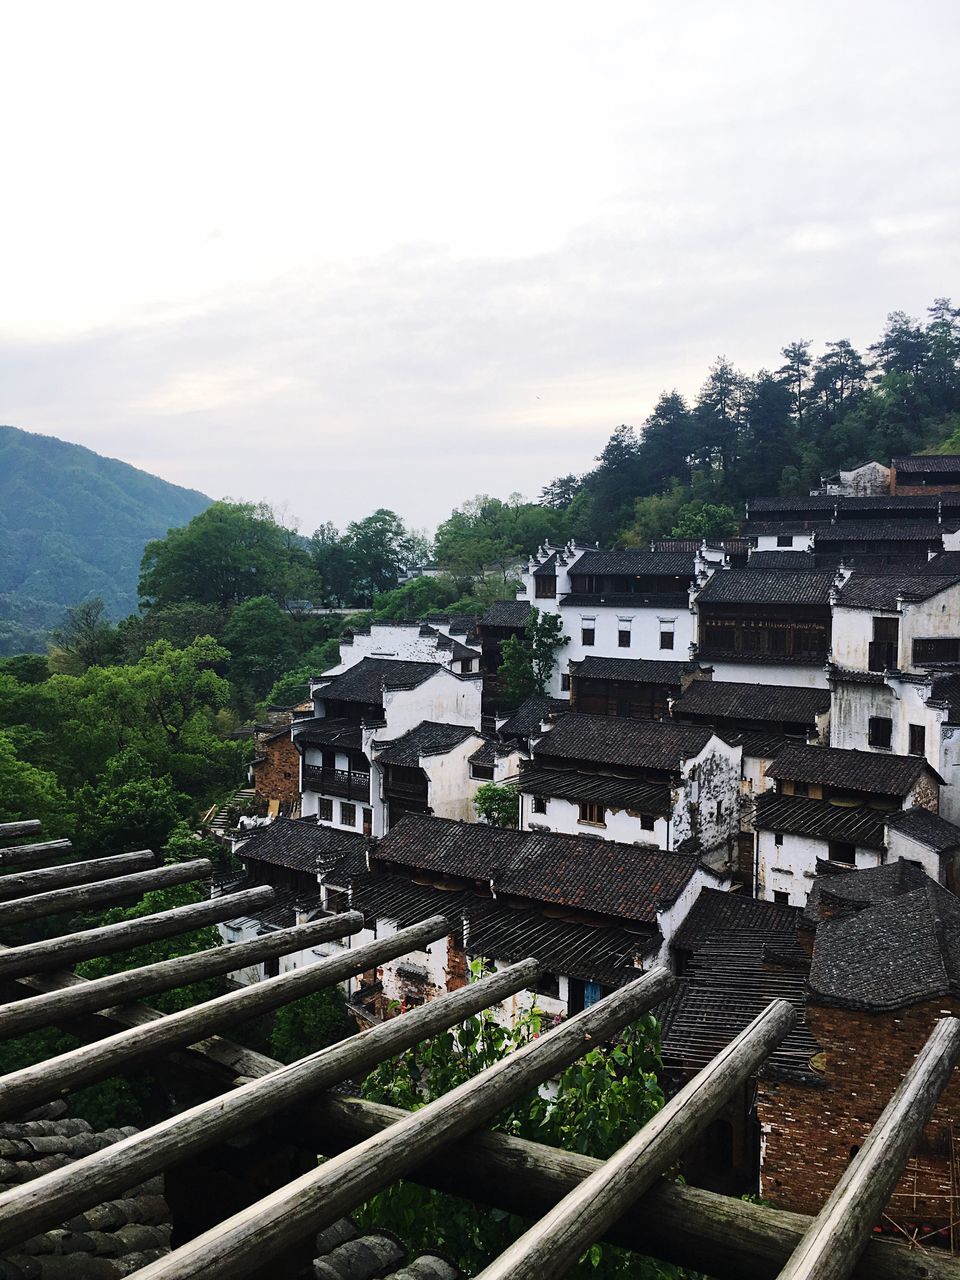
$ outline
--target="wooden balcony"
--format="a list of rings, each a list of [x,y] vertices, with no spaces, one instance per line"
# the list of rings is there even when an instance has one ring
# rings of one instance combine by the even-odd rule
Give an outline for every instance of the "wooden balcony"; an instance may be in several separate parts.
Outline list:
[[[325,768],[319,766],[303,764],[303,784],[304,788],[321,794],[335,796],[368,804],[370,800],[370,772],[362,772]]]

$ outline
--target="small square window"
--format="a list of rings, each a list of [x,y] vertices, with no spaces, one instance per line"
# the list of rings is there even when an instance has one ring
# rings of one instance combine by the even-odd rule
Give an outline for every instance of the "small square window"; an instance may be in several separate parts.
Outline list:
[[[318,809],[318,821],[333,822],[333,802],[329,799],[320,799]]]
[[[532,800],[532,811],[539,814],[545,814],[547,810],[547,801],[545,797],[539,796],[534,796]]]
[[[570,677],[569,673],[562,673],[560,678],[561,692],[569,692],[570,688]]]
[[[629,628],[621,628],[618,632],[618,647],[623,648],[629,648],[631,643],[631,632]]]
[[[807,782],[795,781],[793,784],[793,794],[802,797],[807,797],[809,794],[809,786]]]
[[[604,821],[605,813],[603,806],[597,803],[583,801],[579,803],[579,822],[595,825],[606,825]]]
[[[777,535],[777,548],[791,548],[793,545],[793,536],[789,535]]]
[[[830,860],[850,865],[855,865],[856,846],[850,842],[830,841],[828,844],[828,856]]]
[[[672,627],[668,629],[661,629],[660,634],[660,641],[659,646],[661,650],[674,650],[674,631]]]
[[[640,825],[643,830],[653,831],[655,828],[655,815],[651,814],[640,814]]]
[[[340,821],[341,825],[352,827],[356,827],[356,807],[354,804],[341,802],[340,807]]]
[[[916,755],[925,755],[925,726],[921,725],[909,724],[909,754]]]
[[[778,904],[785,905],[789,905],[789,894],[784,891],[773,891],[773,901]]]
[[[774,837],[775,847],[782,847],[783,843],[783,832],[775,832]]]
[[[885,717],[870,717],[868,724],[868,742],[870,746],[889,749],[891,745],[892,733],[892,719]]]
[[[595,643],[595,629],[592,625],[582,627],[581,636],[581,642],[584,647],[592,647]]]

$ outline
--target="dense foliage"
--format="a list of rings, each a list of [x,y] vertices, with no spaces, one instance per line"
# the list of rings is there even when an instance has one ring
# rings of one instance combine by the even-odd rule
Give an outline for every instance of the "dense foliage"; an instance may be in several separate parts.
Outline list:
[[[647,1015],[626,1029],[616,1044],[599,1045],[562,1073],[551,1097],[535,1091],[501,1113],[494,1126],[504,1132],[603,1159],[612,1154],[664,1105],[658,1080],[659,1048],[657,1022]],[[489,1010],[381,1065],[363,1082],[362,1097],[412,1111],[441,1096],[548,1029],[552,1021],[535,1008],[511,1029],[502,1027]],[[466,1274],[475,1274],[495,1255],[499,1253],[529,1225],[517,1217],[403,1181],[364,1206],[360,1220],[370,1227],[393,1229],[412,1249],[440,1248],[455,1258]],[[570,1276],[656,1280],[683,1274],[675,1269],[612,1248],[595,1246]],[[473,965],[473,978],[479,977],[480,963]]]
[[[514,829],[519,826],[520,806],[520,793],[517,784],[508,783],[498,784],[491,781],[483,783],[478,787],[474,800],[474,808],[478,818],[491,825]]]

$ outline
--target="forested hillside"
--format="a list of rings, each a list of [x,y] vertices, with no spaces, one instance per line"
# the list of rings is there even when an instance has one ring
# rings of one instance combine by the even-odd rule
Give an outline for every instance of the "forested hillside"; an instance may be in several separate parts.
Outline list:
[[[210,503],[201,493],[176,486],[117,460],[102,457],[87,448],[0,425],[0,654],[45,648],[45,633],[60,622],[66,608],[94,595],[102,598],[110,615],[118,618],[135,610],[140,563],[146,543],[187,522]]]

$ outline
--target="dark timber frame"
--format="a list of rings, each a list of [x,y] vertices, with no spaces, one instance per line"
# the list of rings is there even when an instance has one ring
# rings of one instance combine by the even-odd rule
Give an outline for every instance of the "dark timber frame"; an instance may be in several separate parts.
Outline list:
[[[97,1024],[91,1044],[0,1079],[0,1113],[11,1116],[139,1060],[191,1066],[213,1084],[213,1097],[119,1142],[0,1194],[0,1250],[5,1251],[157,1173],[191,1163],[226,1141],[241,1141],[279,1121],[289,1123],[311,1151],[332,1157],[260,1195],[135,1274],[142,1280],[307,1274],[311,1236],[402,1176],[514,1212],[542,1215],[513,1246],[482,1273],[486,1279],[562,1276],[583,1250],[601,1239],[708,1272],[720,1279],[839,1280],[851,1275],[887,1280],[960,1280],[960,1263],[948,1256],[871,1238],[872,1228],[960,1056],[960,1020],[943,1018],[821,1214],[815,1220],[734,1200],[661,1179],[691,1141],[789,1033],[796,1017],[790,1003],[775,1000],[614,1156],[603,1162],[488,1131],[483,1127],[504,1107],[666,998],[676,981],[665,969],[651,970],[413,1114],[330,1093],[394,1055],[533,985],[543,967],[531,957],[285,1067],[210,1033],[329,985],[446,936],[447,922],[437,916],[357,948],[340,942],[361,927],[356,913],[331,917],[88,982],[64,969],[68,963],[263,909],[273,892],[258,888],[128,922],[0,950],[1,1036],[63,1023],[87,1039],[86,1014]],[[31,887],[63,882],[64,870],[1,875],[6,921],[30,918],[38,896],[73,909],[86,893],[96,901],[123,901],[157,885],[209,877],[210,865],[202,861],[144,872],[140,856],[106,869],[127,875],[30,896]],[[327,941],[338,945],[334,955],[168,1016],[134,1002],[137,998]],[[5,864],[14,868],[64,856],[61,842],[46,842],[18,861],[14,845]],[[21,823],[0,832],[6,838],[33,836],[38,824]]]

